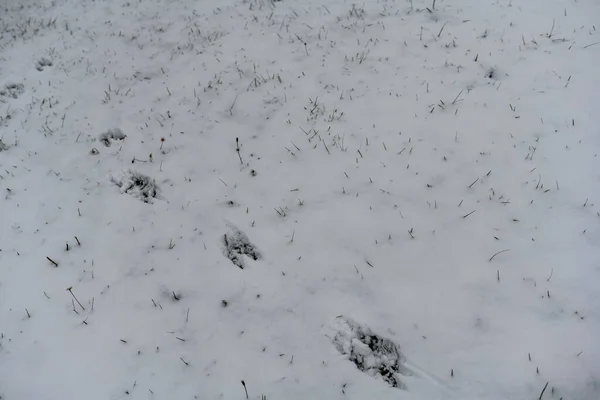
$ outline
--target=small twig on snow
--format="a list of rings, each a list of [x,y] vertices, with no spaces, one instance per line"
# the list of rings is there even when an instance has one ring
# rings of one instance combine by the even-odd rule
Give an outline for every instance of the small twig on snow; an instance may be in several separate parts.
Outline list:
[[[72,291],[72,287],[70,287],[65,290],[69,291],[72,296],[82,309],[82,310],[86,310],[85,309],[83,306],[76,297]]]
[[[245,381],[243,379],[241,382],[245,390],[246,398],[247,399],[249,399],[249,397]]]
[[[490,258],[488,261],[491,262],[494,258],[496,256],[500,254],[511,250],[509,249],[505,249],[503,250],[502,250],[496,253],[491,257]]]
[[[550,382],[546,382],[545,386],[544,387],[541,392],[539,397],[538,400],[541,400],[546,389],[549,383]]]

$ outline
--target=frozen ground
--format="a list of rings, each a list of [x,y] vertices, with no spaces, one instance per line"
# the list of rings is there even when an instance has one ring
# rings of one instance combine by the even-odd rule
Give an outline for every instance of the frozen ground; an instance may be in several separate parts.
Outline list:
[[[0,391],[2,400],[107,399],[246,399],[312,399],[519,400],[534,399],[595,400],[600,398],[600,266],[600,73],[600,3],[596,0],[485,0],[392,1],[290,0],[155,1],[4,0],[0,5]]]

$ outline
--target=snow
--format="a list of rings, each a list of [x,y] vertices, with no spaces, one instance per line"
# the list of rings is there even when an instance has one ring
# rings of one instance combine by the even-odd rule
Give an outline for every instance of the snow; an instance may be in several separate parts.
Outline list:
[[[599,164],[600,44],[598,1],[514,0],[490,1],[448,0],[379,1],[307,0],[138,1],[9,0],[0,7],[0,398],[4,399],[246,399],[298,399],[548,399],[600,399],[600,251]],[[353,345],[374,365],[399,362],[396,388],[372,371],[361,372],[350,358]],[[397,351],[397,356],[382,358],[356,332],[366,332]],[[353,326],[359,330],[339,331],[340,315]]]

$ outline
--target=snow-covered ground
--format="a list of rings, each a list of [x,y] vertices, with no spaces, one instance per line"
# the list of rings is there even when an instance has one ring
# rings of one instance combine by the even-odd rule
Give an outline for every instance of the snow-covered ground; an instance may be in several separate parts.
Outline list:
[[[4,0],[0,6],[0,391],[2,400],[107,399],[413,399],[417,400],[518,399],[594,400],[600,398],[600,204],[600,25],[598,0],[443,0],[433,1],[253,0],[192,1],[186,0]]]

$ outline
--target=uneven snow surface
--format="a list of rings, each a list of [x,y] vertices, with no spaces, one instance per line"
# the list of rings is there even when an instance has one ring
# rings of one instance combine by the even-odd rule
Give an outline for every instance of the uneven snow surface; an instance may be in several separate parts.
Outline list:
[[[600,138],[600,3],[596,0],[389,0],[356,2],[340,0],[54,0],[0,0],[0,399],[5,400],[125,399],[412,400],[600,400]]]

